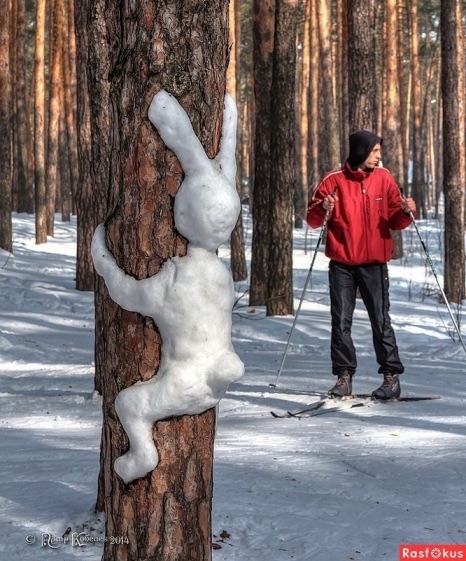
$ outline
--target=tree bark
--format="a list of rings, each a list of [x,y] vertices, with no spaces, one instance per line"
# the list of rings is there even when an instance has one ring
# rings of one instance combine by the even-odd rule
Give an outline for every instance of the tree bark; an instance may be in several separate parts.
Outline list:
[[[268,215],[270,194],[271,106],[274,40],[275,20],[275,0],[253,0],[253,35],[254,45],[253,49],[254,69],[255,111],[253,203],[253,227],[251,255],[251,274],[249,298],[249,305],[265,305],[268,291],[268,269],[269,257],[268,252],[270,237],[270,219]]]
[[[0,145],[0,248],[10,252],[13,252],[12,235],[12,221],[11,217],[12,205],[12,187],[11,144],[11,114],[10,63],[9,42],[10,36],[10,11],[9,0],[0,0],[0,118],[0,128],[1,132]]]
[[[462,13],[460,0],[441,0],[442,84],[443,112],[443,138],[447,140],[443,144],[443,166],[445,205],[445,256],[444,289],[446,296],[453,302],[460,303],[465,296],[465,260],[464,237],[464,189],[465,181],[464,94]]]
[[[330,4],[329,0],[319,0],[317,3],[317,10],[319,30],[320,58],[321,71],[320,76],[320,115],[321,127],[319,137],[319,156],[320,164],[324,173],[337,167],[340,162],[339,127],[333,82],[335,71],[333,60],[331,38],[331,23]]]
[[[34,112],[34,174],[35,196],[35,212],[36,244],[47,243],[47,217],[45,171],[45,46],[46,0],[37,0],[36,9],[35,61],[34,62],[34,79],[35,89]]]
[[[230,41],[230,60],[227,75],[227,90],[237,102],[238,116],[242,115],[240,72],[241,72],[240,61],[241,20],[240,13],[240,0],[231,0],[229,10],[230,32],[229,43]],[[244,232],[242,216],[242,212],[240,212],[236,225],[231,235],[230,243],[231,253],[230,259],[232,276],[235,282],[241,281],[246,279],[248,275],[246,260],[244,238]],[[241,201],[242,198],[242,167],[237,165],[236,188]],[[241,129],[238,125],[236,154],[238,163],[240,161],[241,153]],[[238,121],[242,120],[240,116]]]
[[[297,0],[277,0],[276,5],[275,32],[273,66],[272,99],[272,127],[270,161],[271,169],[270,198],[270,209],[268,216],[270,223],[269,274],[266,311],[268,316],[293,314],[293,280],[292,276],[293,224],[292,218],[293,206],[293,193],[296,182],[295,139],[296,130],[295,107],[296,32],[297,28]]]
[[[376,9],[375,0],[354,0],[349,3],[348,16],[348,71],[349,77],[348,88],[350,133],[363,129],[367,129],[373,131],[377,131],[377,99],[378,93],[376,83],[376,73],[375,69],[376,55],[375,43],[376,35]]]
[[[108,166],[99,158],[93,178],[100,197],[108,197],[107,242],[121,268],[138,279],[154,275],[168,258],[185,253],[185,242],[174,229],[172,205],[183,175],[178,161],[165,146],[148,120],[147,111],[154,94],[163,88],[175,96],[186,110],[209,158],[217,153],[221,130],[228,55],[228,3],[223,0],[195,1],[162,1],[110,6],[97,2],[90,3],[90,42],[91,128],[96,141],[105,145],[92,147],[94,155],[99,150],[111,157]],[[101,375],[103,398],[103,423],[99,496],[104,503],[107,523],[103,561],[207,561],[211,559],[211,518],[213,446],[215,413],[212,409],[199,416],[186,416],[156,423],[153,432],[161,462],[152,473],[127,485],[113,471],[113,462],[127,449],[127,439],[115,414],[114,401],[118,392],[139,380],[147,380],[154,376],[161,354],[160,337],[151,320],[120,309],[103,290],[98,301],[102,308],[96,352]],[[107,121],[107,129],[98,131],[102,118]],[[92,96],[93,86],[97,87],[96,95]]]
[[[386,0],[385,4],[384,56],[384,62],[383,67],[385,72],[383,104],[383,127],[382,132],[384,140],[383,147],[383,163],[392,173],[399,186],[403,191],[403,181],[404,177],[401,135],[401,109],[400,104],[397,32],[397,0]],[[392,231],[391,235],[394,242],[394,249],[393,258],[401,258],[403,254],[403,241],[401,231]]]
[[[89,61],[88,50],[89,46],[88,31],[90,24],[88,20],[89,10],[89,0],[81,0],[74,5],[75,13],[75,19],[77,50],[77,57],[76,61],[77,69],[76,75],[77,81],[77,112],[76,119],[78,139],[77,145],[78,167],[78,179],[75,197],[77,213],[77,251],[76,274],[76,286],[78,290],[89,291],[94,289],[94,273],[90,249],[93,232],[99,220],[98,214],[93,207],[94,197],[93,180],[91,172],[92,149],[88,67]],[[100,216],[100,221],[105,220],[104,212]],[[99,509],[103,511],[103,503],[99,502]],[[96,312],[101,309],[97,301]],[[97,327],[96,336],[100,332]]]
[[[296,114],[297,128],[296,155],[297,161],[296,174],[297,182],[294,195],[294,224],[296,228],[302,228],[306,220],[307,203],[309,182],[308,175],[308,147],[309,133],[308,129],[309,119],[309,73],[310,51],[310,28],[311,0],[304,0],[300,8],[300,15],[298,23],[298,44],[302,47],[298,51],[300,55],[297,60],[298,71],[297,72]]]
[[[411,0],[410,4],[409,13],[410,18],[411,58],[412,94],[412,109],[413,113],[412,136],[412,150],[413,168],[412,187],[411,194],[417,203],[419,217],[426,217],[425,183],[424,178],[424,166],[422,144],[422,90],[419,57],[419,37],[418,14],[418,0]]]
[[[25,48],[26,43],[25,22],[26,7],[25,6],[25,0],[16,0],[17,4],[17,38],[15,44],[17,52],[16,62],[17,66],[16,76],[17,81],[16,96],[16,116],[17,142],[18,194],[17,211],[32,214],[34,210],[34,198],[31,171],[29,164],[32,150],[30,129],[27,117],[28,112],[27,103],[26,67]]]
[[[54,224],[56,197],[58,178],[58,155],[60,120],[63,113],[63,108],[60,103],[63,80],[62,65],[62,51],[64,10],[64,6],[62,0],[53,0],[52,5],[52,27],[50,43],[51,47],[51,60],[49,96],[49,108],[46,161],[46,183],[47,233],[50,237],[54,235]]]

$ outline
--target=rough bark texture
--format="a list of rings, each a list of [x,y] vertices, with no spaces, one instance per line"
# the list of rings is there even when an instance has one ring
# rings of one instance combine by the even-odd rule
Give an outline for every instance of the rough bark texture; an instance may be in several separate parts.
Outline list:
[[[63,70],[64,80],[63,89],[64,99],[63,103],[64,109],[64,129],[65,133],[67,150],[66,157],[69,164],[66,166],[67,182],[61,184],[62,204],[62,220],[71,220],[67,216],[68,210],[76,212],[74,205],[78,181],[78,167],[76,119],[76,55],[74,21],[74,17],[70,16],[70,12],[74,12],[74,0],[68,0],[68,16],[62,24],[65,30],[63,44]]]
[[[319,158],[323,173],[336,168],[340,162],[340,158],[337,109],[334,92],[333,82],[335,74],[335,69],[333,59],[331,36],[331,13],[329,0],[318,0],[317,5],[318,22],[319,28],[320,60],[321,67],[320,80],[320,123],[321,125],[319,137]]]
[[[77,69],[76,75],[77,81],[77,128],[78,140],[77,144],[78,166],[78,180],[75,198],[77,213],[77,251],[76,274],[76,289],[89,291],[94,289],[94,273],[90,251],[92,236],[98,217],[93,205],[94,197],[93,181],[91,173],[91,163],[92,155],[90,110],[88,66],[89,61],[88,52],[88,30],[89,0],[81,0],[75,4],[75,19],[77,50],[77,57],[76,61]],[[100,221],[105,220],[103,214]],[[100,331],[96,330],[96,334]]]
[[[461,4],[460,0],[442,0],[441,5],[442,88],[443,106],[443,163],[445,206],[445,265],[444,288],[446,296],[452,301],[459,303],[465,296],[464,199],[465,172],[464,111],[463,42]]]
[[[250,305],[266,305],[268,275],[268,246],[270,238],[270,219],[268,215],[270,192],[270,160],[271,118],[271,103],[273,60],[275,20],[275,0],[253,0],[253,42],[255,105],[255,113],[253,203],[253,225],[251,267],[251,275],[249,299]]]
[[[0,101],[0,128],[1,134],[0,145],[0,248],[12,253],[12,224],[11,220],[12,192],[11,182],[12,178],[11,155],[11,145],[10,84],[9,47],[10,13],[9,0],[0,0]]]
[[[309,96],[309,135],[308,139],[309,153],[308,161],[309,185],[309,198],[310,198],[322,175],[326,170],[322,171],[319,162],[319,100],[318,87],[320,71],[319,66],[319,46],[318,33],[317,10],[317,0],[310,0],[311,4],[310,29],[310,43]]]
[[[96,203],[101,210],[108,196],[107,242],[121,267],[128,273],[140,279],[156,274],[166,259],[185,253],[185,242],[174,230],[172,208],[175,195],[182,179],[182,171],[176,158],[167,149],[148,120],[147,111],[154,94],[163,88],[176,97],[189,114],[194,128],[210,157],[217,153],[221,131],[228,53],[228,3],[223,0],[159,1],[118,4],[101,1],[90,3],[89,36],[92,145],[94,184],[99,193]],[[106,561],[206,561],[211,559],[212,460],[215,413],[212,409],[199,416],[188,416],[156,423],[154,436],[160,457],[160,464],[153,472],[126,486],[113,470],[113,461],[127,450],[127,439],[114,412],[114,400],[118,392],[139,380],[146,380],[154,376],[160,359],[160,337],[151,320],[123,310],[111,301],[100,283],[96,302],[102,309],[96,346],[96,359],[103,396],[103,424],[98,506],[103,501],[107,517],[107,540],[102,558]]]
[[[348,85],[350,133],[360,129],[377,130],[377,97],[378,93],[376,83],[375,63],[376,57],[375,41],[376,29],[376,15],[375,0],[354,0],[348,4],[348,69],[349,81]]]
[[[383,102],[383,120],[382,135],[384,140],[383,145],[383,165],[388,168],[394,176],[400,188],[402,189],[404,176],[403,169],[403,159],[401,137],[401,113],[399,89],[398,55],[397,40],[397,0],[386,0],[385,11],[384,50],[383,48],[384,62],[383,66],[385,80]],[[393,257],[400,259],[403,255],[403,241],[401,231],[392,231],[391,235],[395,245]]]
[[[229,15],[230,29],[229,33],[230,53],[230,58],[227,76],[227,91],[236,99],[238,114],[238,122],[237,143],[236,152],[238,165],[236,179],[236,189],[241,200],[242,198],[242,166],[240,165],[241,157],[241,151],[242,131],[240,125],[242,121],[242,109],[240,79],[240,57],[241,25],[240,0],[231,0],[229,10]],[[237,282],[247,279],[248,274],[246,261],[242,213],[240,213],[235,227],[231,235],[230,243],[231,253],[230,259],[232,276],[234,281]]]
[[[296,182],[295,139],[296,130],[295,109],[295,79],[296,57],[295,41],[297,25],[297,0],[277,0],[273,74],[272,121],[271,150],[270,158],[271,170],[270,197],[270,210],[267,214],[270,224],[269,273],[267,301],[267,315],[287,315],[293,313],[292,251],[293,247],[292,215],[293,209],[293,193]]]
[[[17,38],[15,43],[15,47],[17,52],[16,61],[17,66],[16,75],[17,82],[16,91],[16,125],[17,133],[16,137],[17,143],[18,193],[17,212],[26,212],[32,214],[34,210],[34,202],[33,185],[31,171],[29,164],[30,156],[32,151],[30,127],[28,125],[28,118],[26,86],[26,68],[25,47],[26,43],[25,24],[25,0],[17,0]]]
[[[58,155],[60,118],[63,113],[63,107],[60,106],[60,100],[62,96],[61,89],[63,87],[62,54],[63,50],[62,46],[63,36],[64,6],[62,0],[55,0],[52,4],[52,14],[51,37],[50,41],[51,49],[51,58],[50,81],[48,107],[48,127],[47,142],[46,165],[46,180],[47,234],[53,237],[54,233],[54,221],[57,186],[58,170]]]
[[[36,24],[35,47],[34,76],[35,92],[34,115],[34,174],[35,196],[35,212],[36,244],[47,243],[46,185],[45,180],[45,86],[44,82],[45,48],[45,30],[46,0],[38,0],[36,7]]]
[[[412,131],[412,150],[413,170],[412,187],[411,194],[417,201],[418,217],[427,217],[426,202],[426,186],[424,176],[424,172],[422,114],[422,94],[421,73],[419,59],[419,37],[418,14],[418,0],[412,0],[409,7],[411,51],[412,100],[412,116],[413,120]]]

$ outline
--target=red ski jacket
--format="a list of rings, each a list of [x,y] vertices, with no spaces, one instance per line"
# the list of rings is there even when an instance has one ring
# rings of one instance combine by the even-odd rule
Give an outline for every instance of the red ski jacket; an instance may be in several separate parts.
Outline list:
[[[393,244],[389,230],[400,230],[409,226],[412,221],[410,215],[404,212],[401,205],[401,193],[392,175],[387,169],[378,167],[370,171],[354,170],[346,163],[344,167],[330,172],[324,177],[317,187],[307,209],[307,222],[313,228],[322,227],[326,212],[321,203],[327,194],[336,193],[337,199],[327,222],[327,237],[325,254],[332,260],[349,265],[360,265],[374,263],[386,263],[392,258]]]

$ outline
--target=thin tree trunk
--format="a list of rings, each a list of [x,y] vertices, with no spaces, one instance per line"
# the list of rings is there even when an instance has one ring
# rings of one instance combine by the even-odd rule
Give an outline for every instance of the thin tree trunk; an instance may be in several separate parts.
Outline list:
[[[321,128],[319,136],[320,141],[319,148],[319,160],[323,170],[328,171],[337,167],[340,162],[339,130],[336,104],[333,85],[333,79],[335,72],[333,61],[331,43],[331,25],[330,4],[329,0],[319,0],[317,3],[317,11],[319,28],[320,58],[321,69],[320,76],[321,93],[320,98],[320,104]]]
[[[411,194],[417,203],[419,217],[426,217],[425,188],[422,149],[422,91],[419,58],[419,37],[418,14],[418,0],[411,0],[409,12],[410,17],[411,57],[412,93],[413,120],[412,143],[413,165],[413,177],[412,190]]]
[[[57,187],[58,181],[58,152],[60,121],[64,109],[60,105],[61,93],[60,91],[63,83],[62,62],[62,51],[64,10],[64,6],[62,0],[53,0],[52,5],[52,30],[50,42],[51,46],[51,60],[49,106],[46,163],[46,180],[47,233],[50,237],[54,235],[54,223]]]
[[[34,79],[35,89],[34,112],[34,174],[35,196],[35,210],[36,244],[47,243],[47,217],[45,171],[45,34],[46,12],[46,0],[37,0],[36,9],[35,61],[34,62]]]
[[[308,166],[309,172],[309,191],[311,194],[317,185],[322,175],[326,170],[322,170],[319,161],[319,90],[318,86],[320,77],[319,58],[319,47],[317,17],[317,0],[310,0],[311,4],[310,29],[310,59],[309,82],[309,138],[308,142],[309,150]]]
[[[348,154],[349,122],[348,91],[348,22],[347,20],[348,0],[337,0],[337,16],[338,20],[337,24],[340,31],[337,38],[338,42],[338,79],[337,98],[339,102],[340,142],[340,162],[344,163]]]
[[[81,0],[75,6],[76,35],[77,47],[77,106],[77,116],[76,120],[78,139],[77,145],[78,165],[78,179],[75,197],[77,212],[77,252],[76,275],[76,286],[77,290],[90,291],[94,289],[94,272],[90,250],[92,237],[96,224],[97,219],[96,212],[93,207],[94,195],[93,182],[91,172],[91,162],[92,156],[88,66],[89,62],[88,53],[89,44],[88,35],[88,4],[90,0]],[[98,502],[99,511],[104,509],[103,499]],[[96,325],[96,342],[100,332]],[[96,300],[98,291],[96,291]]]
[[[31,179],[31,171],[29,168],[30,154],[32,149],[31,144],[31,136],[30,129],[27,118],[28,113],[27,104],[26,66],[25,51],[26,36],[25,31],[25,0],[16,0],[17,6],[17,38],[15,45],[17,52],[16,63],[17,61],[17,70],[16,74],[17,78],[16,99],[17,158],[18,178],[18,195],[17,212],[23,212],[32,213],[34,209],[34,202],[33,187]]]
[[[385,76],[383,104],[383,136],[384,140],[383,149],[383,165],[390,170],[401,189],[404,187],[403,183],[404,177],[401,135],[401,113],[399,87],[398,53],[397,44],[397,0],[385,0],[385,31],[384,35],[385,43],[383,51]],[[393,258],[401,258],[403,254],[403,244],[401,231],[392,231],[391,235],[394,242]]]
[[[255,102],[255,112],[253,202],[253,224],[250,289],[249,300],[249,305],[265,305],[267,296],[269,256],[268,252],[270,237],[270,218],[268,214],[269,209],[270,193],[271,107],[275,17],[275,0],[253,0],[254,80]]]
[[[276,17],[272,92],[279,95],[272,95],[272,128],[270,162],[271,167],[270,208],[268,215],[270,221],[269,276],[266,312],[268,316],[293,314],[293,300],[292,233],[293,188],[296,182],[295,139],[296,130],[295,121],[295,84],[297,13],[297,0],[276,0]]]
[[[362,129],[377,131],[377,99],[378,91],[376,80],[375,62],[376,58],[375,40],[376,36],[376,9],[375,0],[354,0],[349,4],[348,15],[348,59],[349,87],[348,91],[349,103],[349,114],[350,132]]]
[[[9,50],[10,40],[10,9],[9,0],[0,0],[0,118],[0,128],[1,132],[0,145],[0,248],[10,252],[13,252],[12,235],[12,221],[11,217],[12,205],[12,192],[11,139],[11,116],[10,59],[10,54]]]
[[[229,13],[230,29],[230,61],[227,74],[227,91],[237,100],[238,114],[241,115],[240,90],[239,78],[240,72],[240,44],[241,31],[240,8],[240,0],[231,0]],[[234,282],[245,280],[248,276],[245,251],[243,223],[242,218],[242,212],[240,212],[236,225],[231,235],[230,245],[231,251],[231,270]],[[236,187],[241,201],[242,195],[242,167],[237,166]],[[241,129],[238,125],[236,154],[239,161],[241,152]]]
[[[75,65],[76,50],[75,42],[74,18],[68,14],[73,11],[73,6],[74,0],[66,0],[65,3],[68,9],[65,14],[66,18],[63,22],[63,39],[62,43],[63,51],[63,55],[62,59],[63,63],[63,121],[65,125],[66,145],[66,159],[67,163],[66,168],[62,174],[67,176],[67,183],[62,185],[62,221],[69,221],[72,213],[75,208],[75,200],[77,187],[78,177],[77,137],[76,124],[76,96],[73,90],[76,84]]]
[[[464,197],[465,173],[464,106],[463,33],[460,0],[441,0],[442,83],[443,111],[443,136],[447,141],[443,143],[443,162],[445,205],[445,262],[444,287],[446,295],[451,301],[460,303],[465,296],[465,259],[464,236]]]

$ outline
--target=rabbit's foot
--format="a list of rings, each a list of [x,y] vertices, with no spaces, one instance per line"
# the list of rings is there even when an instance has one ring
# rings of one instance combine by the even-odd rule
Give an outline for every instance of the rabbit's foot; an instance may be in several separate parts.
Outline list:
[[[145,450],[139,453],[135,453],[131,450],[126,453],[117,459],[114,464],[114,468],[117,474],[127,483],[144,476],[153,470],[158,465],[158,454],[154,446],[153,450]]]

